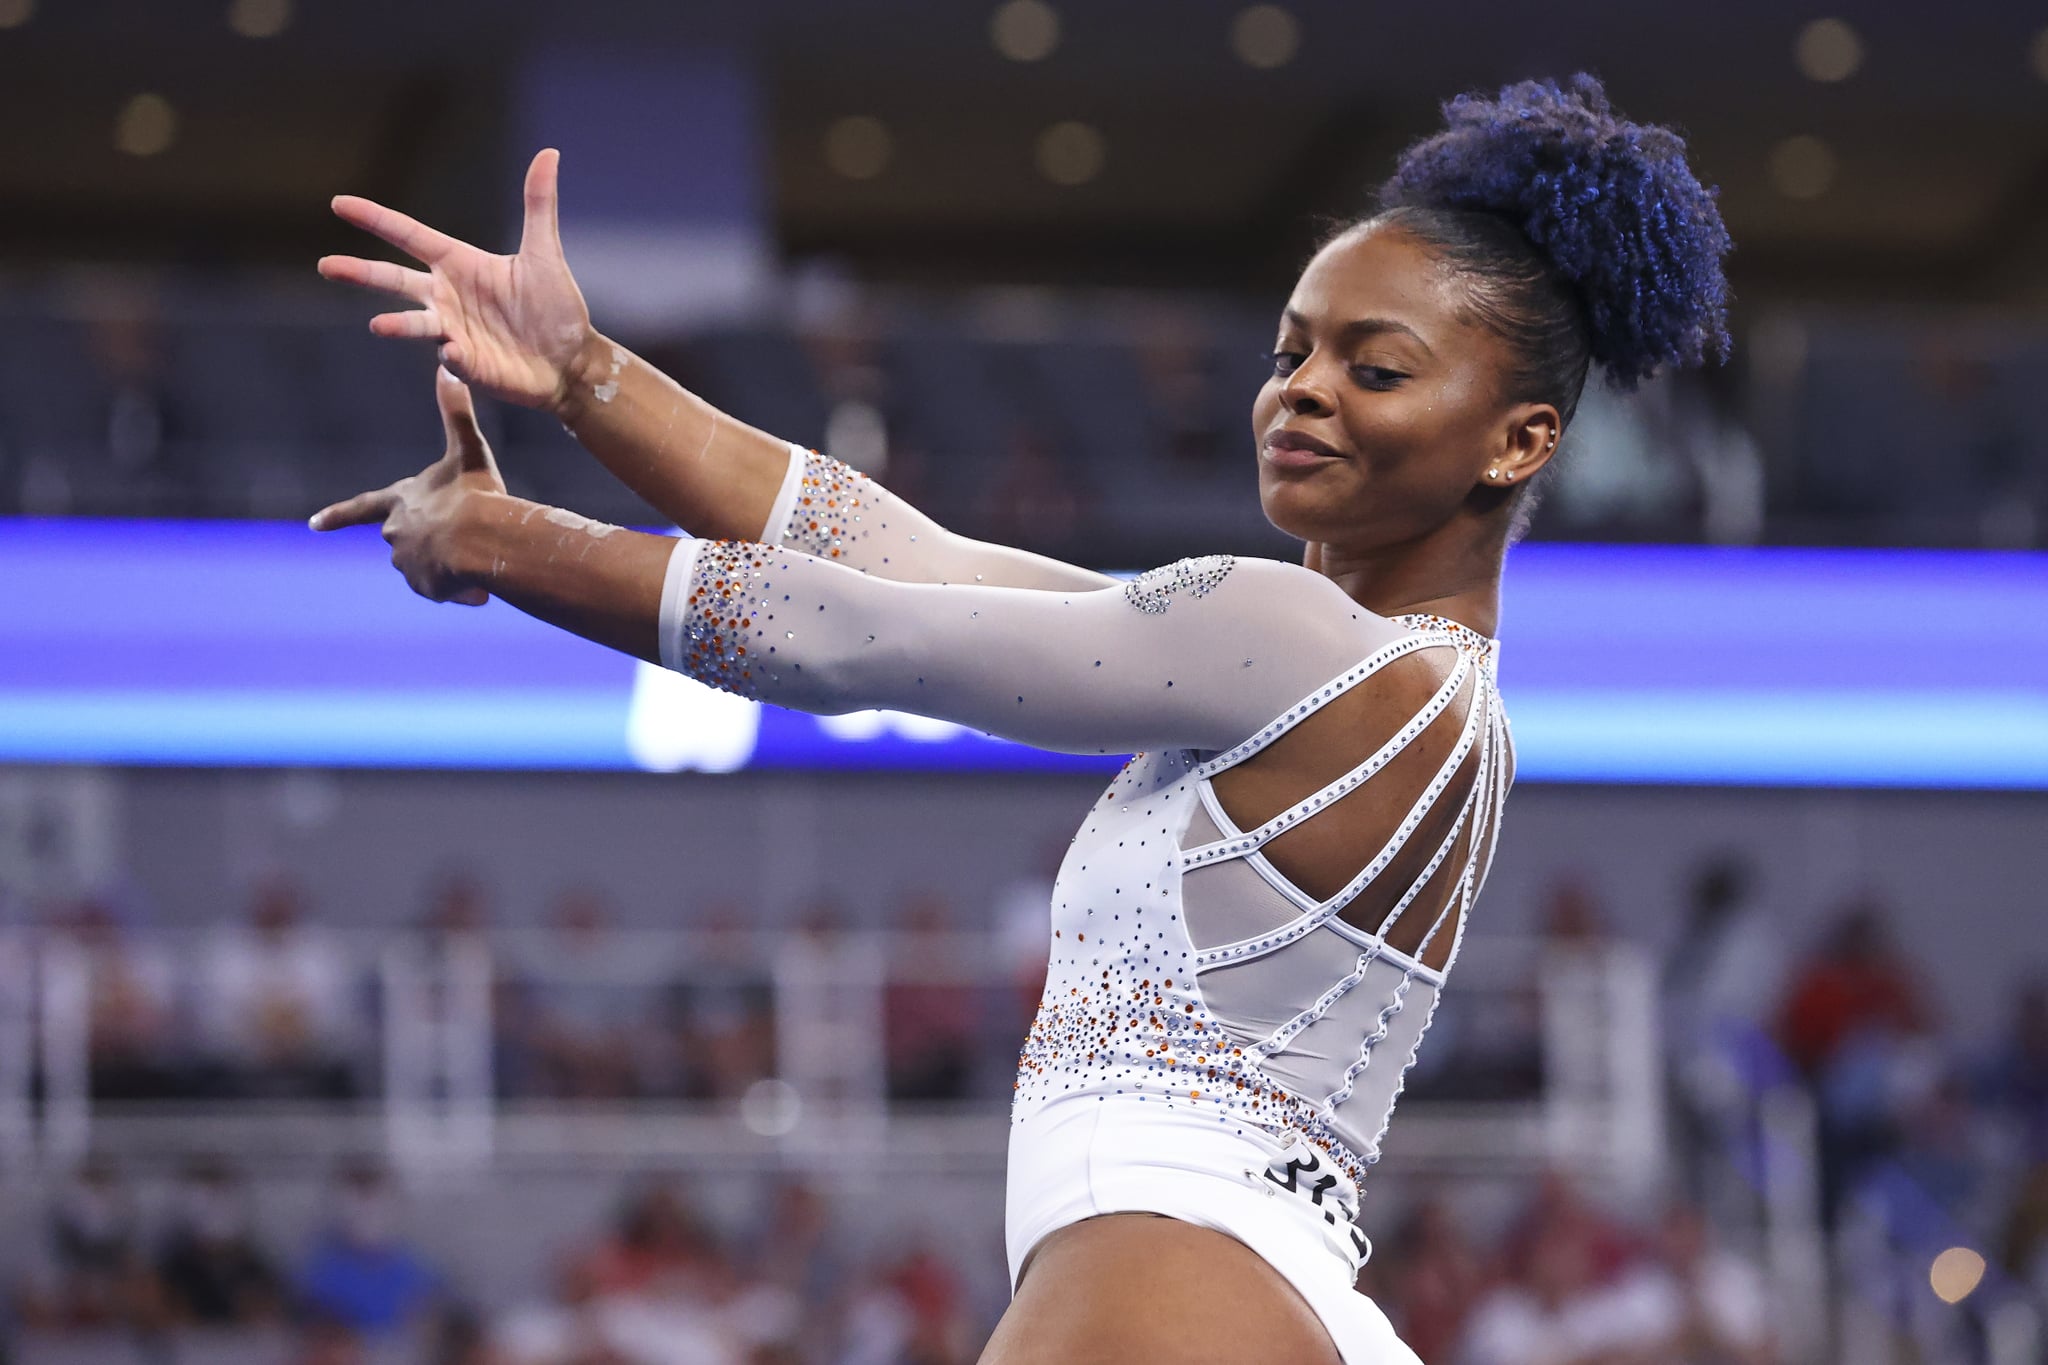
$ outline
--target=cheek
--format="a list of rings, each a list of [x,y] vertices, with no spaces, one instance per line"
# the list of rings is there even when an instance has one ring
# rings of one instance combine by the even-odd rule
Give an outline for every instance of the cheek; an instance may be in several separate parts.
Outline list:
[[[1277,382],[1270,378],[1263,383],[1255,396],[1251,409],[1251,429],[1255,443],[1273,423],[1280,406]]]

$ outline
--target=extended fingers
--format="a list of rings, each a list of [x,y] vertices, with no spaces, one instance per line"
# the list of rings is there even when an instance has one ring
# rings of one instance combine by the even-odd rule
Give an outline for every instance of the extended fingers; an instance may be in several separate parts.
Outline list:
[[[436,309],[428,308],[380,314],[370,319],[370,330],[377,335],[392,338],[427,338],[443,340],[446,335],[440,315]]]
[[[432,276],[426,272],[401,266],[393,262],[369,260],[348,256],[325,256],[317,264],[317,269],[324,278],[372,289],[422,303],[427,302],[432,292]]]
[[[364,493],[329,506],[316,513],[309,520],[309,527],[316,531],[330,531],[352,526],[383,522],[389,514],[396,502],[395,486]]]
[[[466,462],[488,454],[488,445],[479,426],[472,395],[467,386],[444,367],[436,371],[436,395],[449,451],[457,454]]]
[[[463,243],[402,213],[358,196],[340,195],[330,201],[333,211],[346,221],[374,234],[393,246],[430,265]]]
[[[536,155],[528,170],[524,186],[524,223],[520,253],[539,249],[561,256],[558,217],[558,182],[560,153],[554,149],[545,149]]]

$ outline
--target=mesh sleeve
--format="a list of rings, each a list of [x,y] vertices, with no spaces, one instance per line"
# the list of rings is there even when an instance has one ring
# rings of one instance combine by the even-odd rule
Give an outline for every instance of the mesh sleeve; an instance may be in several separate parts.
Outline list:
[[[682,543],[671,560],[662,600],[662,663],[721,690],[823,715],[876,707],[933,716],[1048,749],[1085,753],[1121,753],[1160,748],[1223,749],[1240,742],[1365,654],[1401,634],[1400,627],[1359,607],[1323,577],[1291,564],[1217,556],[1181,561],[1126,583],[1071,591],[892,581],[780,545],[715,541]]]
[[[968,538],[950,532],[864,474],[831,458],[792,444],[789,468],[763,533],[762,540],[899,582],[960,583],[1042,590],[1086,590],[1114,584],[1110,577],[1040,555]]]

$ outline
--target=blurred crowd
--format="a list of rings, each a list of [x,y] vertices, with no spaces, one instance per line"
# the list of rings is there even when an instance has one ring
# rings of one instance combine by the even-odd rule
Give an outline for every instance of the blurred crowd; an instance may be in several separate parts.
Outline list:
[[[1774,1304],[1759,1266],[1716,1241],[1700,1208],[1675,1202],[1650,1221],[1627,1221],[1595,1205],[1569,1180],[1555,1173],[1541,1179],[1506,1230],[1490,1241],[1474,1238],[1443,1199],[1424,1197],[1411,1206],[1393,1240],[1369,1262],[1359,1285],[1386,1309],[1406,1342],[1430,1365],[1779,1365]]]
[[[1779,1360],[1760,1271],[1707,1231],[1730,1228],[1728,1184],[1759,1179],[1749,1161],[1760,1096],[1787,1087],[1811,1100],[1824,1223],[1874,1216],[1896,1243],[1982,1247],[1994,1272],[2048,1306],[2048,979],[2021,988],[1991,1037],[1964,1037],[1943,1020],[1924,973],[1891,936],[1897,917],[1870,892],[1843,901],[1806,952],[1789,951],[1753,864],[1731,853],[1697,868],[1660,969],[1679,1199],[1653,1220],[1620,1223],[1558,1176],[1544,1182],[1505,1233],[1479,1235],[1446,1200],[1398,1195],[1406,1212],[1364,1278],[1426,1359],[1462,1365],[1647,1365],[1653,1361],[1762,1365]],[[856,1264],[827,1199],[809,1188],[785,1189],[749,1236],[718,1235],[667,1185],[630,1191],[613,1229],[562,1255],[551,1299],[481,1318],[463,1308],[458,1269],[437,1268],[400,1235],[402,1193],[375,1167],[351,1165],[336,1175],[324,1237],[292,1256],[253,1237],[245,1182],[223,1162],[193,1163],[169,1212],[146,1235],[114,1166],[85,1164],[54,1206],[37,1268],[13,1288],[13,1313],[26,1327],[152,1333],[192,1324],[289,1333],[304,1360],[347,1365],[401,1328],[412,1358],[499,1365],[666,1365],[667,1361],[936,1362],[970,1358],[1002,1285],[959,1284],[944,1259],[913,1248]],[[411,943],[490,953],[490,1050],[497,1097],[509,1103],[735,1102],[794,1063],[775,995],[776,950],[831,954],[851,941],[843,912],[820,900],[766,935],[743,906],[707,907],[684,962],[660,958],[590,887],[563,888],[537,929],[505,934],[477,880],[453,873],[433,884],[409,927]],[[377,1095],[383,978],[375,945],[328,929],[291,882],[260,883],[236,918],[178,943],[138,931],[118,897],[53,906],[42,925],[84,962],[93,1094],[101,1100],[351,1101]],[[999,890],[969,962],[953,907],[929,893],[906,896],[889,918],[890,946],[871,1004],[880,1011],[877,1083],[893,1102],[1000,1102],[1043,974],[1043,876]],[[1416,1071],[1411,1092],[1450,1099],[1537,1097],[1545,1084],[1535,993],[1503,987],[1468,997]],[[1569,877],[1550,888],[1537,917],[1546,948],[1529,973],[1616,941],[1593,882]],[[662,1354],[654,1342],[702,1341],[701,1354]]]
[[[915,1239],[856,1265],[841,1221],[816,1189],[782,1182],[751,1226],[733,1235],[714,1228],[672,1182],[639,1180],[623,1192],[611,1221],[549,1251],[553,1279],[546,1294],[484,1312],[467,1297],[460,1268],[438,1265],[410,1233],[406,1191],[373,1162],[345,1162],[334,1176],[317,1233],[295,1252],[270,1244],[258,1229],[252,1183],[218,1160],[194,1161],[155,1218],[145,1218],[131,1182],[106,1159],[92,1159],[52,1199],[39,1239],[23,1234],[15,1250],[31,1253],[0,1301],[21,1331],[0,1334],[0,1360],[12,1336],[24,1365],[46,1358],[110,1364],[183,1360],[259,1365],[969,1365],[987,1327],[955,1268]]]
[[[1279,548],[1252,498],[1245,432],[1250,399],[1270,369],[1271,302],[1164,294],[1094,298],[1032,289],[924,297],[824,278],[793,284],[787,315],[647,341],[648,357],[714,403],[758,426],[847,460],[964,532],[1102,564],[1150,564],[1229,546]],[[2038,546],[2048,527],[2048,452],[2021,417],[2043,350],[2039,335],[1996,336],[1910,317],[1851,323],[1782,320],[1731,369],[1652,384],[1630,401],[1591,386],[1534,532],[1538,538],[1748,543]],[[337,298],[241,282],[89,273],[67,290],[0,298],[0,514],[302,518],[312,508],[412,472],[434,452],[426,353],[372,337]],[[574,457],[552,420],[491,405],[483,416],[515,491],[611,520],[647,524],[655,515],[589,461]],[[1881,431],[1855,420],[1875,401],[1894,414]]]
[[[1695,1174],[1705,1160],[1730,1160],[1754,1138],[1745,1109],[1764,1090],[1787,1087],[1812,1102],[1822,1221],[1830,1229],[1857,1218],[1881,1228],[1894,1244],[1923,1258],[1952,1245],[1982,1248],[1987,1260],[2048,1311],[2048,975],[2028,976],[2004,1006],[2004,1021],[1989,1037],[1969,1037],[1950,1025],[1933,999],[1926,969],[1900,946],[1891,927],[1903,919],[1872,890],[1842,900],[1804,955],[1785,953],[1780,932],[1754,895],[1755,868],[1732,856],[1702,867],[1692,886],[1684,929],[1665,964],[1664,985],[1676,1115],[1688,1127]]]
[[[693,1205],[683,1184],[660,1179],[631,1181],[608,1222],[547,1246],[552,1279],[546,1293],[486,1310],[467,1298],[462,1268],[437,1265],[410,1234],[406,1192],[373,1163],[347,1162],[335,1173],[318,1232],[292,1255],[258,1233],[249,1182],[220,1161],[194,1161],[152,1221],[115,1165],[90,1160],[54,1198],[30,1263],[7,1293],[26,1365],[71,1343],[97,1343],[105,1362],[195,1359],[264,1365],[971,1365],[1005,1299],[998,1257],[964,1266],[915,1236],[863,1255],[843,1210],[809,1183],[781,1182],[746,1226],[722,1230]],[[1628,1222],[1590,1203],[1569,1179],[1544,1177],[1508,1227],[1478,1238],[1441,1199],[1419,1198],[1360,1279],[1430,1365],[1777,1365],[1771,1303],[1757,1267],[1715,1242],[1699,1210],[1681,1202],[1650,1222]]]
[[[491,985],[488,1012],[494,1094],[505,1101],[733,1101],[778,1068],[773,954],[792,940],[828,957],[847,942],[847,925],[836,907],[822,901],[802,913],[791,940],[765,932],[737,905],[713,905],[698,916],[683,956],[675,939],[619,929],[604,895],[586,886],[563,889],[537,930],[501,933],[475,880],[454,874],[435,887],[409,941],[435,949],[475,945],[488,956]],[[136,928],[137,914],[118,897],[92,897],[53,906],[41,919],[53,942],[75,952],[84,969],[90,1091],[96,1101],[205,1100],[343,1101],[376,1095],[383,1081],[379,1034],[389,1003],[381,953],[393,936],[337,933],[318,923],[298,885],[276,877],[255,888],[242,915],[194,935],[160,936]],[[1026,941],[998,964],[964,953],[949,904],[930,893],[906,896],[888,926],[895,936],[879,999],[885,1094],[898,1102],[986,1099],[1006,1094],[1015,1047],[1036,1003],[1045,947]]]

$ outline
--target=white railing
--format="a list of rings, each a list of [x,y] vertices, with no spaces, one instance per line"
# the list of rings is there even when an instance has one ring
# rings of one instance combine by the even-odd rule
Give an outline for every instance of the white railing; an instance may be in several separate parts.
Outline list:
[[[365,1026],[361,1071],[381,1083],[377,1097],[353,1102],[222,1100],[95,1101],[92,1097],[93,952],[62,936],[19,932],[0,937],[0,1163],[29,1170],[61,1168],[93,1146],[141,1158],[218,1151],[259,1166],[325,1160],[346,1151],[379,1150],[406,1169],[453,1171],[559,1162],[605,1167],[652,1162],[898,1164],[999,1169],[1008,1137],[1001,1103],[890,1104],[884,1050],[888,988],[900,985],[979,987],[1008,1001],[1019,998],[1017,965],[993,935],[872,933],[727,937],[673,932],[610,934],[604,954],[582,959],[529,932],[480,936],[327,936],[381,1003]],[[1393,1149],[1403,1167],[1506,1175],[1546,1168],[1573,1168],[1619,1190],[1652,1190],[1664,1172],[1663,1084],[1651,968],[1632,949],[1500,945],[1459,965],[1444,1011],[1487,1007],[1489,993],[1530,1000],[1545,1078],[1538,1094],[1437,1101],[1406,1098]],[[630,992],[754,982],[767,989],[776,1040],[772,1068],[734,1102],[506,1100],[494,1072],[496,994],[508,979]],[[199,962],[210,940],[189,934],[136,942],[167,961],[189,1001],[205,992]]]

